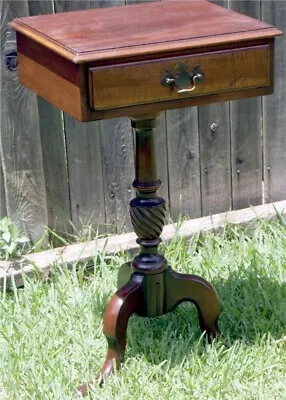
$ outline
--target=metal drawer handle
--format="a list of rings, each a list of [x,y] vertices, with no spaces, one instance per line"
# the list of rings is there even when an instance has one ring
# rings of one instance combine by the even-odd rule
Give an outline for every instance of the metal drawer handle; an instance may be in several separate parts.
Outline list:
[[[168,68],[166,68],[166,73],[162,78],[161,82],[164,87],[169,87],[173,90],[180,94],[190,93],[196,89],[196,84],[202,82],[204,78],[204,74],[200,70],[199,65],[196,65],[190,74],[187,69],[188,65],[184,64],[177,65],[177,71],[176,75]]]

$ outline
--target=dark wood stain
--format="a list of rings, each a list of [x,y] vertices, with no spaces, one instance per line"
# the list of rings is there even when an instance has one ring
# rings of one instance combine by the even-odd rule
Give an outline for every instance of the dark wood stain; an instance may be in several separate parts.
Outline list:
[[[232,41],[247,40],[260,35],[266,37],[279,33],[272,26],[245,16],[237,14],[205,1],[176,1],[175,8],[173,2],[166,2],[139,4],[123,7],[114,7],[110,9],[100,9],[79,11],[72,13],[61,13],[54,16],[29,17],[14,21],[12,26],[20,31],[24,31],[37,40],[49,42],[51,46],[56,45],[58,49],[62,48],[65,57],[68,53],[77,60],[88,62],[96,58],[99,53],[103,53],[103,58],[107,57],[106,53],[112,54],[117,57],[126,50],[130,53],[134,52],[139,54],[160,52],[167,46],[173,46],[182,48],[189,47],[199,47],[204,41],[209,44],[224,43],[228,40]],[[125,17],[128,11],[128,19]]]
[[[27,37],[20,33],[17,33],[17,43],[18,51],[33,60],[49,69],[51,71],[72,83],[77,86],[81,85],[80,84],[79,79],[79,67],[75,64],[70,62],[64,58],[57,54],[51,50],[46,48],[33,40]]]

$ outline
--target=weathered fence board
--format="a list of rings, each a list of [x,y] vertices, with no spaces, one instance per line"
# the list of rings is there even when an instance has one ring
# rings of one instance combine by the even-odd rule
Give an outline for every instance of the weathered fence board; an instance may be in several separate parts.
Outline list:
[[[44,227],[47,223],[47,208],[42,156],[37,101],[36,95],[27,90],[19,83],[17,71],[15,67],[14,60],[16,49],[15,34],[7,28],[7,23],[16,17],[28,15],[29,11],[27,1],[7,1],[1,2],[1,53],[2,57],[1,80],[1,144],[2,162],[5,184],[7,207],[7,211],[11,218],[29,234],[32,239],[36,239],[42,234]]]
[[[170,195],[170,202],[171,216],[175,221],[181,215],[192,217],[197,217],[201,215],[201,201],[200,178],[200,159],[197,116],[197,107],[185,108],[177,110],[171,110],[166,113],[167,117],[167,132],[168,154],[169,185]],[[157,159],[161,160],[160,155]]]
[[[162,185],[158,191],[158,196],[163,197],[167,202],[167,207],[169,210],[169,186],[168,184],[169,180],[168,175],[168,160],[167,147],[166,116],[166,112],[163,112],[160,117],[158,125],[156,129],[155,138],[156,153],[158,154],[157,170],[157,174],[158,178],[162,181]]]
[[[280,199],[286,198],[286,187],[285,183],[286,179],[286,81],[285,77],[286,65],[286,1],[262,1],[262,14],[264,21],[274,24],[284,33],[284,36],[277,38],[276,42],[275,71],[275,95],[263,98],[264,132],[264,167],[265,197],[267,202],[274,201]]]
[[[241,100],[230,102],[231,140],[232,178],[232,187],[233,209],[245,208],[250,205],[256,205],[261,204],[262,200],[262,124],[261,120],[262,108],[261,98],[254,98]],[[260,15],[261,7],[260,2],[255,0],[245,1],[230,0],[229,4],[230,8],[238,12],[246,14],[254,18],[260,19]]]
[[[134,178],[134,135],[128,118],[86,123],[79,123],[22,87],[17,80],[17,70],[9,70],[5,63],[7,54],[15,54],[15,36],[7,27],[7,23],[17,16],[49,13],[136,3],[141,0],[32,0],[14,1],[0,2],[2,63],[1,74],[2,85],[1,98],[1,150],[3,178],[0,171],[0,215],[8,214],[28,231],[33,239],[43,231],[45,223],[61,232],[69,230],[69,220],[77,227],[90,222],[102,231],[117,233],[131,230],[127,203],[134,195],[131,184]],[[286,66],[286,37],[279,37],[276,43],[276,78],[274,95],[263,98],[263,110],[261,98],[162,112],[156,135],[156,146],[158,157],[158,176],[164,182],[158,194],[167,199],[172,219],[176,220],[180,214],[192,218],[244,207],[261,203],[263,194],[268,202],[286,199],[285,173],[286,159],[286,82],[284,78]],[[284,32],[286,29],[286,2],[276,0],[258,1],[215,0],[216,3],[274,24]],[[265,193],[261,192],[264,178]]]
[[[66,147],[70,200],[71,220],[74,226],[79,229],[83,226],[89,223],[93,223],[95,229],[102,233],[105,229],[105,216],[103,186],[100,143],[100,131],[99,122],[84,123],[80,123],[68,115],[64,114],[64,127]],[[81,0],[69,1],[55,0],[54,5],[55,13],[89,9],[91,6],[90,1]]]
[[[114,233],[131,230],[131,224],[128,212],[128,206],[129,202],[133,196],[132,187],[132,182],[134,179],[134,166],[132,130],[129,118],[121,118],[117,119],[101,121],[101,132],[100,136],[102,160],[103,180],[105,201],[106,221],[108,231]]]
[[[208,215],[225,211],[231,209],[231,179],[230,156],[230,136],[229,105],[228,101],[223,103],[203,106],[198,108],[199,112],[199,126],[200,148],[201,184],[202,210],[202,215]],[[228,0],[217,0],[212,2],[216,4],[228,8]]]
[[[43,162],[47,201],[48,223],[49,227],[61,233],[69,232],[71,229],[70,220],[71,222],[70,200],[68,179],[65,137],[64,136],[62,111],[58,109],[42,98],[38,97],[38,105]],[[48,0],[44,1],[29,1],[29,15],[35,15],[53,13],[54,9],[54,4],[53,0]]]
[[[49,227],[62,233],[71,231],[70,223],[71,217],[69,187],[67,165],[66,147],[63,127],[62,112],[61,112],[43,99],[38,98],[38,103],[40,126],[41,140],[42,144],[44,172],[46,189],[48,216],[48,223]]]
[[[231,208],[230,152],[229,103],[222,103],[211,106],[207,106],[199,107],[199,121],[200,143],[201,169],[202,201],[202,215],[208,215],[225,211]]]
[[[95,229],[99,228],[100,232],[104,231],[105,219],[102,171],[101,161],[100,142],[99,136],[100,132],[98,122],[88,123],[81,123],[65,114],[65,125],[67,152],[70,198],[71,215],[73,224],[79,229],[86,224],[92,222],[96,225]]]
[[[53,273],[53,265],[65,263],[70,268],[79,263],[83,263],[87,266],[93,266],[94,260],[97,255],[103,253],[107,256],[113,255],[123,251],[131,253],[138,250],[138,243],[136,243],[136,234],[131,232],[119,235],[114,235],[108,238],[103,238],[74,244],[27,255],[20,259],[16,259],[5,261],[0,261],[0,290],[6,289],[8,290],[23,286],[27,277],[41,279],[43,282],[50,278]],[[277,210],[285,219],[286,209],[286,201],[281,201],[273,204],[267,204],[239,210],[207,216],[182,222],[179,226],[173,224],[165,225],[161,237],[164,243],[171,240],[175,237],[183,237],[187,240],[203,232],[211,232],[217,234],[224,230],[226,225],[226,220],[229,224],[243,226],[247,229],[249,235],[257,226],[257,220],[264,219],[268,221],[277,220]]]
[[[6,202],[5,192],[4,181],[3,171],[2,169],[1,150],[0,152],[0,218],[1,218],[7,215]]]

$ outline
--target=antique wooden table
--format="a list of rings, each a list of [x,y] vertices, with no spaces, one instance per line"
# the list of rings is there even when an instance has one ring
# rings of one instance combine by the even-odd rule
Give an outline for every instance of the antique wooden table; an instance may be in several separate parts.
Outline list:
[[[165,259],[157,250],[165,218],[165,200],[155,195],[161,183],[156,174],[154,143],[154,134],[158,113],[163,110],[269,94],[273,92],[274,37],[282,32],[267,24],[204,1],[182,1],[176,0],[119,7],[19,18],[9,24],[17,31],[19,74],[22,83],[36,93],[80,121],[88,121],[129,115],[136,132],[136,175],[133,184],[137,196],[130,202],[130,213],[133,226],[138,238],[140,251],[133,261],[122,266],[119,273],[119,288],[108,305],[104,319],[104,330],[108,343],[107,356],[100,375],[101,379],[112,372],[114,363],[119,366],[124,357],[128,319],[132,313],[148,317],[159,316],[171,310],[183,301],[192,301],[197,307],[201,328],[210,337],[216,334],[220,307],[219,299],[213,287],[201,277],[174,272]],[[88,387],[84,385],[79,389],[84,393]]]

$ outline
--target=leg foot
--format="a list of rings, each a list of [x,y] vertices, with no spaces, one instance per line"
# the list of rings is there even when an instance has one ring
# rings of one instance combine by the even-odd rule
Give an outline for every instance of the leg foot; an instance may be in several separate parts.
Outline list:
[[[174,271],[169,267],[166,273],[166,283],[167,305],[167,311],[170,311],[183,301],[190,301],[195,304],[198,311],[201,330],[206,332],[209,338],[211,338],[218,334],[218,320],[220,313],[220,304],[218,296],[214,288],[204,279],[195,275],[181,274]]]
[[[105,378],[114,372],[114,368],[119,368],[123,360],[125,351],[127,326],[129,318],[140,306],[140,302],[142,299],[142,283],[144,278],[142,274],[133,273],[126,285],[119,289],[114,295],[108,305],[105,313],[103,325],[103,331],[107,339],[108,345],[107,355],[97,380],[99,384],[102,384]],[[89,384],[80,385],[77,390],[80,394],[85,395],[88,393],[88,388]]]

